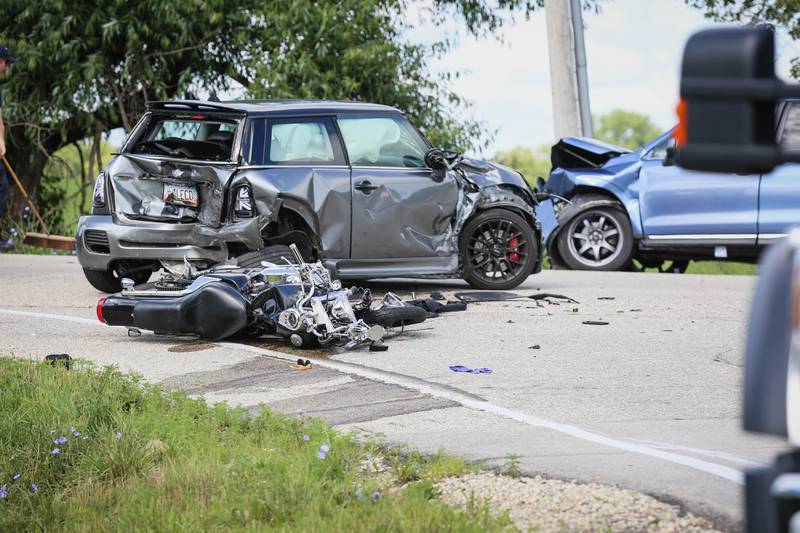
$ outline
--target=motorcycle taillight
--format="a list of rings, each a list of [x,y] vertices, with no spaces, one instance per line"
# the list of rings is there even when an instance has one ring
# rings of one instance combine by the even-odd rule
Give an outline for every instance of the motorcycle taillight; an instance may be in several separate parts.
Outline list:
[[[106,296],[99,298],[96,308],[96,314],[99,321],[103,323],[107,323],[103,316],[103,306],[107,298]]]

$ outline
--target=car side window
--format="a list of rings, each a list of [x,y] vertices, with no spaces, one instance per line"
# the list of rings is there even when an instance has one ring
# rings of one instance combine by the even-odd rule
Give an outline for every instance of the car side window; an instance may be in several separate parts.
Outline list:
[[[316,117],[311,118],[299,117],[298,118],[258,119],[252,121],[249,136],[249,163],[255,165],[301,165],[305,166],[322,165],[346,165],[345,157],[332,118]]]
[[[427,144],[418,132],[403,116],[389,116],[339,117],[338,122],[351,166],[378,166],[420,168],[425,168],[424,156],[428,149]]]
[[[785,149],[791,149],[795,150],[800,149],[800,105],[793,103],[789,105],[783,125],[783,129],[781,133],[779,141],[781,146]]]
[[[666,158],[668,149],[675,146],[675,141],[673,136],[669,136],[653,147],[647,155],[646,159],[658,160],[662,160]]]

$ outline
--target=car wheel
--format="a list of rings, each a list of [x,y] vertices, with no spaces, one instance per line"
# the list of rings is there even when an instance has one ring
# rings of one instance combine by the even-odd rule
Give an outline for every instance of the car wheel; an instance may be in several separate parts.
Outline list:
[[[619,210],[611,207],[595,207],[577,214],[558,235],[558,250],[563,260],[571,269],[580,270],[612,271],[625,269],[630,263],[634,244],[631,226],[626,214]]]
[[[507,290],[519,286],[533,271],[538,255],[538,238],[528,222],[519,215],[504,209],[490,209],[479,214],[467,223],[461,232],[459,249],[463,260],[463,278],[472,286],[479,289]]]
[[[244,268],[260,268],[263,261],[280,265],[286,265],[284,258],[294,264],[293,256],[288,246],[284,245],[272,245],[267,246],[262,249],[240,255],[236,259],[238,266]]]
[[[94,288],[102,292],[109,293],[116,293],[122,290],[121,282],[123,278],[128,278],[134,281],[134,285],[139,285],[147,282],[152,274],[153,270],[149,269],[139,270],[121,275],[115,268],[111,268],[101,271],[95,270],[83,269],[85,277]]]

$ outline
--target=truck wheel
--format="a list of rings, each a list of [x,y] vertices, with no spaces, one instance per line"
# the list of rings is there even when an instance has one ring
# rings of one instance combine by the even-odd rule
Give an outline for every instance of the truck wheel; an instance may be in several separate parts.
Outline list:
[[[136,286],[147,282],[152,274],[153,269],[139,270],[121,276],[113,267],[102,271],[86,269],[84,267],[83,271],[86,278],[93,287],[101,292],[110,293],[116,293],[122,290],[121,282],[122,278],[126,277],[133,280]]]
[[[569,268],[576,270],[613,271],[625,269],[630,263],[633,250],[633,238],[630,221],[621,210],[606,206],[587,209],[575,216],[557,236],[557,244],[560,255]]]
[[[502,290],[511,289],[521,284],[534,270],[539,250],[539,244],[535,233],[528,222],[520,216],[508,210],[496,208],[482,212],[469,221],[463,229],[459,238],[459,250],[463,259],[463,278],[472,286],[479,289]]]
[[[240,255],[236,259],[238,266],[244,268],[261,268],[261,262],[264,261],[280,265],[286,265],[284,258],[294,263],[293,256],[288,246],[284,245],[273,245],[267,246],[262,249]]]

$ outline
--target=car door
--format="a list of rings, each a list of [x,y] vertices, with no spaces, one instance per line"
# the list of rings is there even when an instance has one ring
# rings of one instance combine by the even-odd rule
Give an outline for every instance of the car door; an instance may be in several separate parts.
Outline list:
[[[722,174],[686,170],[671,163],[666,157],[666,150],[673,142],[671,137],[667,136],[643,156],[639,177],[639,189],[640,211],[644,233],[648,241],[654,243],[679,243],[683,245],[744,244],[756,244],[759,175]]]
[[[379,259],[449,257],[456,255],[452,245],[451,223],[456,211],[460,189],[450,172],[440,181],[435,180],[430,169],[425,164],[424,157],[429,145],[414,127],[400,114],[375,115],[371,114],[342,114],[337,120],[351,167],[352,197],[352,224],[351,259]]]
[[[759,209],[758,218],[758,244],[767,244],[785,235],[791,227],[800,224],[800,164],[794,163],[777,166],[772,172],[761,176]],[[783,150],[800,150],[800,102],[792,101],[785,106],[779,124],[778,139]]]
[[[336,128],[333,117],[303,117],[259,118],[252,121],[246,149],[250,155],[246,157],[250,164],[242,168],[243,175],[253,186],[257,204],[260,197],[280,199],[281,207],[295,212],[311,223],[312,229],[318,233],[326,258],[347,258],[350,252],[351,218],[351,197],[350,172]]]

